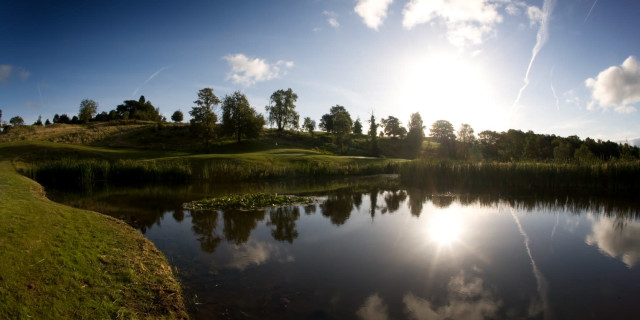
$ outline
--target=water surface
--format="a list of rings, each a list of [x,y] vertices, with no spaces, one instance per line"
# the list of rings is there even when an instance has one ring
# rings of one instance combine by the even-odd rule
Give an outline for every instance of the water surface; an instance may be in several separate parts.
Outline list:
[[[637,203],[612,199],[454,194],[405,188],[386,178],[381,181],[342,181],[317,185],[281,183],[233,186],[191,185],[169,187],[109,188],[95,191],[91,194],[49,193],[52,199],[119,217],[137,228],[157,246],[177,269],[192,317],[198,319],[636,319],[640,288],[640,223],[637,219],[640,208]],[[318,197],[318,204],[253,211],[189,211],[181,208],[182,203],[204,197],[252,190],[311,194]]]

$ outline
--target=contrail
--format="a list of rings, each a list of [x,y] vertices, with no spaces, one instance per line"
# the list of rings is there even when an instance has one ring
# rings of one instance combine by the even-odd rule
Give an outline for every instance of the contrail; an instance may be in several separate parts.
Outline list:
[[[140,86],[135,89],[130,98],[132,98],[137,95],[138,91],[148,83],[160,73],[170,67],[167,66],[166,67],[162,67],[162,68],[158,70],[146,79]]]
[[[590,16],[592,12],[598,1],[599,0],[595,0],[588,13],[583,22],[583,26],[584,25]]]
[[[553,8],[555,4],[555,0],[545,0],[542,7],[543,14],[542,21],[538,30],[536,38],[536,43],[532,51],[532,56],[527,69],[524,80],[524,84],[519,91],[518,95],[516,99],[513,104],[512,109],[518,104],[521,98],[523,92],[529,84],[529,75],[534,61],[539,52],[542,48],[546,42],[548,38],[548,32],[549,22]]]
[[[559,98],[556,93],[555,89],[553,85],[553,69],[554,71],[553,67],[551,70],[550,83],[551,90],[555,99],[556,103],[555,103],[558,110],[559,110]]]
[[[524,230],[516,214],[511,210],[512,217],[516,223],[520,233],[523,236],[524,240],[525,247],[533,268],[533,273],[537,283],[537,290],[542,301],[544,312],[544,319],[549,319],[551,318],[549,302],[548,293],[548,283],[546,279],[537,266],[533,258],[532,253],[530,247],[530,239]]]

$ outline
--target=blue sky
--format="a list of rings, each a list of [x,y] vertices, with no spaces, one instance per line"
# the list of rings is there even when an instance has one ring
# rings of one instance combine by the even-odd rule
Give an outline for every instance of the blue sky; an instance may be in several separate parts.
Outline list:
[[[123,101],[144,95],[168,117],[178,108],[187,115],[200,88],[212,87],[219,98],[238,89],[247,95],[253,107],[262,113],[273,90],[292,88],[298,95],[297,109],[301,116],[317,120],[335,104],[344,105],[354,118],[368,119],[372,111],[378,119],[392,114],[406,124],[411,113],[419,111],[427,125],[439,119],[449,120],[456,128],[467,122],[478,132],[488,129],[500,131],[510,129],[624,141],[640,138],[640,71],[636,58],[640,56],[640,43],[638,39],[640,2],[632,0],[606,1],[580,0],[567,1],[545,0],[317,0],[237,1],[63,1],[7,1],[0,3],[0,104],[4,121],[18,114],[31,124],[41,114],[44,120],[58,113],[76,114],[81,100],[87,97],[99,102],[99,112],[113,109]]]

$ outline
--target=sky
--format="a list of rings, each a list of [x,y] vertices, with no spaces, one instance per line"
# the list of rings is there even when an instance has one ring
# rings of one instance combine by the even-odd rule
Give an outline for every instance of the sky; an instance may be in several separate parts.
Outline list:
[[[504,131],[510,129],[640,144],[640,38],[640,0],[593,1],[589,0],[396,0],[148,1],[0,1],[0,106],[3,122],[18,114],[30,125],[41,115],[43,121],[61,113],[77,115],[81,99],[92,99],[99,103],[98,111],[108,111],[125,101],[143,95],[168,118],[178,109],[187,117],[199,89],[211,87],[219,98],[238,90],[247,95],[252,106],[263,114],[273,91],[290,88],[299,96],[295,107],[301,118],[310,117],[317,121],[335,105],[341,105],[366,124],[372,113],[377,119],[395,116],[406,126],[411,114],[418,111],[427,127],[441,119],[450,121],[457,130],[463,122],[471,125],[477,134],[484,130]]]

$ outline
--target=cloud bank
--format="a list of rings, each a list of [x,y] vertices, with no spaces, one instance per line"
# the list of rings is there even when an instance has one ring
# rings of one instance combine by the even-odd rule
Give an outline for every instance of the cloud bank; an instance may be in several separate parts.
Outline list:
[[[242,54],[234,54],[223,57],[231,67],[231,71],[227,74],[227,80],[230,80],[234,83],[246,86],[250,86],[258,82],[261,82],[278,78],[285,74],[287,70],[293,67],[294,63],[289,61],[280,60],[272,64],[268,63],[265,59],[255,58],[250,58]]]
[[[387,12],[389,7],[393,0],[358,0],[354,10],[363,20],[366,25],[370,28],[376,30],[380,27],[387,16]]]
[[[640,69],[638,62],[634,56],[630,56],[619,66],[612,66],[601,72],[594,78],[590,78],[585,81],[585,85],[591,90],[592,100],[588,107],[591,111],[598,105],[603,109],[613,108],[617,113],[628,113],[636,111],[636,108],[630,105],[640,101]]]

